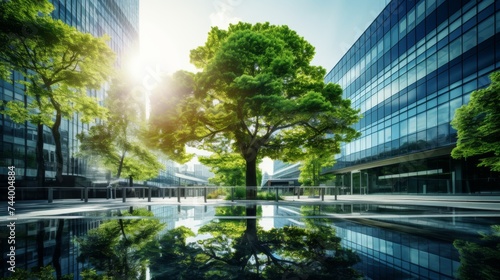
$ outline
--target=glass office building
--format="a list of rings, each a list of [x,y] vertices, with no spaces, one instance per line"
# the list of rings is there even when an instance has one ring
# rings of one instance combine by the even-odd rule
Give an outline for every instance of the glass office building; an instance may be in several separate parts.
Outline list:
[[[87,32],[99,37],[106,34],[110,37],[109,46],[117,54],[116,67],[121,67],[126,56],[138,47],[139,0],[50,0],[54,7],[52,17],[59,19],[83,32]],[[17,180],[16,185],[21,186],[36,177],[36,161],[35,157],[36,137],[36,126],[30,123],[22,124],[13,123],[6,115],[0,115],[0,175],[8,174],[6,167],[12,165],[16,167]],[[90,125],[80,123],[76,114],[72,120],[64,119],[61,128],[61,132],[64,162],[63,175],[91,175],[93,172],[84,161],[75,157],[79,145],[76,135],[88,129]],[[16,83],[10,83],[0,80],[0,100],[7,102],[11,100],[20,100],[28,103],[28,99],[24,92],[24,86]],[[44,156],[46,163],[46,178],[53,178],[55,174],[55,147],[50,130],[45,127],[44,140]],[[102,101],[108,84],[100,90],[89,90],[88,94],[94,96]]]
[[[500,1],[488,0],[432,0],[402,1],[392,0],[325,78],[326,82],[339,83],[344,89],[344,98],[350,99],[354,107],[360,110],[363,117],[354,127],[363,135],[353,142],[342,145],[341,154],[336,156],[336,164],[324,171],[336,174],[336,184],[344,186],[346,191],[356,194],[365,193],[464,193],[500,191],[500,175],[487,169],[477,167],[478,159],[455,160],[450,157],[450,153],[456,142],[456,132],[450,124],[456,109],[469,101],[471,92],[489,85],[490,81],[488,75],[500,68]]]

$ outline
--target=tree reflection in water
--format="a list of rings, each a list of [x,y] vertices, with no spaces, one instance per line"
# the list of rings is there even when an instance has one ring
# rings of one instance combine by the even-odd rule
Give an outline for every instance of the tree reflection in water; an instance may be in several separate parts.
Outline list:
[[[455,240],[453,244],[458,250],[460,254],[460,266],[458,270],[459,276],[458,274],[459,279],[465,280],[486,279],[500,279],[500,271],[499,267],[500,259],[500,225],[495,225],[491,226],[492,230],[490,234],[480,233],[481,237],[479,241],[475,242],[460,240]]]
[[[98,228],[90,230],[86,236],[81,237],[76,240],[80,246],[80,254],[77,261],[84,262],[89,262],[95,270],[85,270],[83,274],[83,279],[142,279],[145,277],[148,260],[148,250],[159,232],[165,225],[155,218],[151,212],[144,209],[132,210],[128,212],[118,212],[118,219],[108,221],[101,224]],[[95,271],[96,270],[103,274],[99,276]]]
[[[221,219],[215,220],[199,229],[197,238],[191,230],[185,227],[181,227],[171,230],[159,239],[157,249],[151,256],[151,273],[154,279],[358,279],[361,275],[350,267],[360,260],[357,255],[351,251],[343,249],[340,244],[340,238],[336,237],[334,228],[317,224],[310,223],[304,228],[293,226],[286,226],[282,228],[275,228],[267,231],[258,226],[256,217],[257,209],[256,205],[246,206],[245,217],[233,219]],[[218,209],[218,215],[237,216],[242,212],[241,208]]]

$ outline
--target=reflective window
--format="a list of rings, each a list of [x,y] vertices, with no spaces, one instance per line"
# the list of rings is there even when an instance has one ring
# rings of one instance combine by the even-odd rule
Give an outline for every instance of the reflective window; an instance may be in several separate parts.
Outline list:
[[[463,43],[462,41],[463,47],[463,52],[465,52],[477,45],[477,29],[474,27],[463,35]]]
[[[417,115],[416,124],[416,130],[419,131],[424,130],[426,127],[426,113],[424,112]]]
[[[384,135],[385,133],[385,142],[389,142],[393,139],[391,133],[392,132],[391,127],[387,127],[385,130]]]
[[[493,36],[494,32],[494,18],[492,17],[490,17],[478,25],[478,44],[479,44],[487,39],[492,36]]]
[[[407,126],[408,120],[403,120],[402,122],[401,120],[400,126],[401,132],[401,136],[406,136],[408,133],[408,124]]]
[[[410,134],[416,132],[417,126],[416,121],[416,117],[412,117],[408,119],[408,133]]]
[[[434,108],[427,111],[427,117],[426,115],[427,121],[427,128],[435,127],[437,124],[437,108]]]
[[[451,101],[450,102],[450,120],[453,119],[456,109],[458,109],[462,104],[462,98],[457,98]]]
[[[461,38],[457,38],[457,39],[450,43],[449,48],[449,52],[450,56],[449,57],[449,61],[450,61],[459,56],[462,52],[462,45]]]
[[[391,128],[391,133],[392,139],[398,139],[400,136],[400,127],[399,123],[395,123],[397,124],[393,124]]]

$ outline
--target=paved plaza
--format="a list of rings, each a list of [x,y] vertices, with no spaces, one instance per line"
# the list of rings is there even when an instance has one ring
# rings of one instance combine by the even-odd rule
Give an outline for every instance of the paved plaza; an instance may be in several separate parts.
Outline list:
[[[187,206],[195,206],[199,205],[216,206],[246,205],[255,203],[263,205],[285,205],[290,206],[309,205],[362,204],[364,205],[373,204],[419,206],[449,207],[467,209],[500,211],[500,196],[494,195],[458,195],[454,196],[422,195],[339,195],[335,201],[335,196],[326,195],[323,200],[319,196],[314,197],[300,196],[300,199],[295,196],[285,196],[283,200],[277,201],[256,200],[258,201],[242,200],[237,200],[231,201],[220,199],[208,199],[205,204],[203,197],[193,197],[181,198],[180,202],[177,201],[177,197],[167,198],[159,198],[153,197],[150,202],[145,198],[127,198],[127,202],[123,202],[121,198],[113,199],[91,199],[86,203],[79,199],[56,199],[50,204],[46,200],[26,201],[17,201],[15,205],[16,213],[15,217],[19,219],[42,218],[51,218],[62,215],[69,217],[73,214],[84,212],[105,211],[117,209],[123,209],[132,206],[160,206],[164,205]],[[2,216],[0,220],[1,222],[13,217]]]

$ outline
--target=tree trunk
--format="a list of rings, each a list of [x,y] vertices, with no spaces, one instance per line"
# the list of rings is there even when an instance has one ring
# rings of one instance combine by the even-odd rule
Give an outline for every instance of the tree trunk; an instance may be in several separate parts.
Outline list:
[[[56,233],[55,244],[54,252],[53,257],[53,264],[56,274],[56,279],[58,280],[62,278],[61,264],[60,262],[62,247],[62,240],[64,225],[64,219],[59,219]]]
[[[45,183],[45,161],[43,157],[43,149],[44,145],[43,136],[43,129],[44,125],[42,124],[37,124],[37,139],[36,150],[37,172],[37,179],[38,187],[43,187]]]
[[[245,159],[246,161],[246,199],[249,200],[255,200],[257,197],[257,185],[256,164],[256,157],[253,156],[253,157]]]
[[[256,217],[257,210],[257,206],[254,204],[252,205],[248,205],[246,206],[247,226],[246,231],[245,229],[246,234],[250,235],[255,236],[255,240],[257,237],[257,227],[256,225],[257,221],[255,217]],[[254,218],[249,218],[252,217]]]
[[[312,184],[313,186],[317,186],[318,185],[316,173],[317,173],[316,164],[316,160],[313,160],[312,163]]]
[[[36,244],[37,242],[37,267],[41,269],[44,265],[44,247],[45,227],[44,222],[45,221],[41,220],[37,223],[38,230],[37,228]]]
[[[51,128],[55,144],[56,168],[56,180],[58,183],[62,183],[63,179],[62,175],[63,171],[63,158],[62,149],[61,138],[59,129],[61,124],[61,121],[62,117],[60,112],[58,112],[57,111],[55,120],[53,125],[52,128]]]
[[[126,153],[125,149],[122,153],[119,164],[117,172],[116,178],[119,179],[121,175],[123,164]]]

